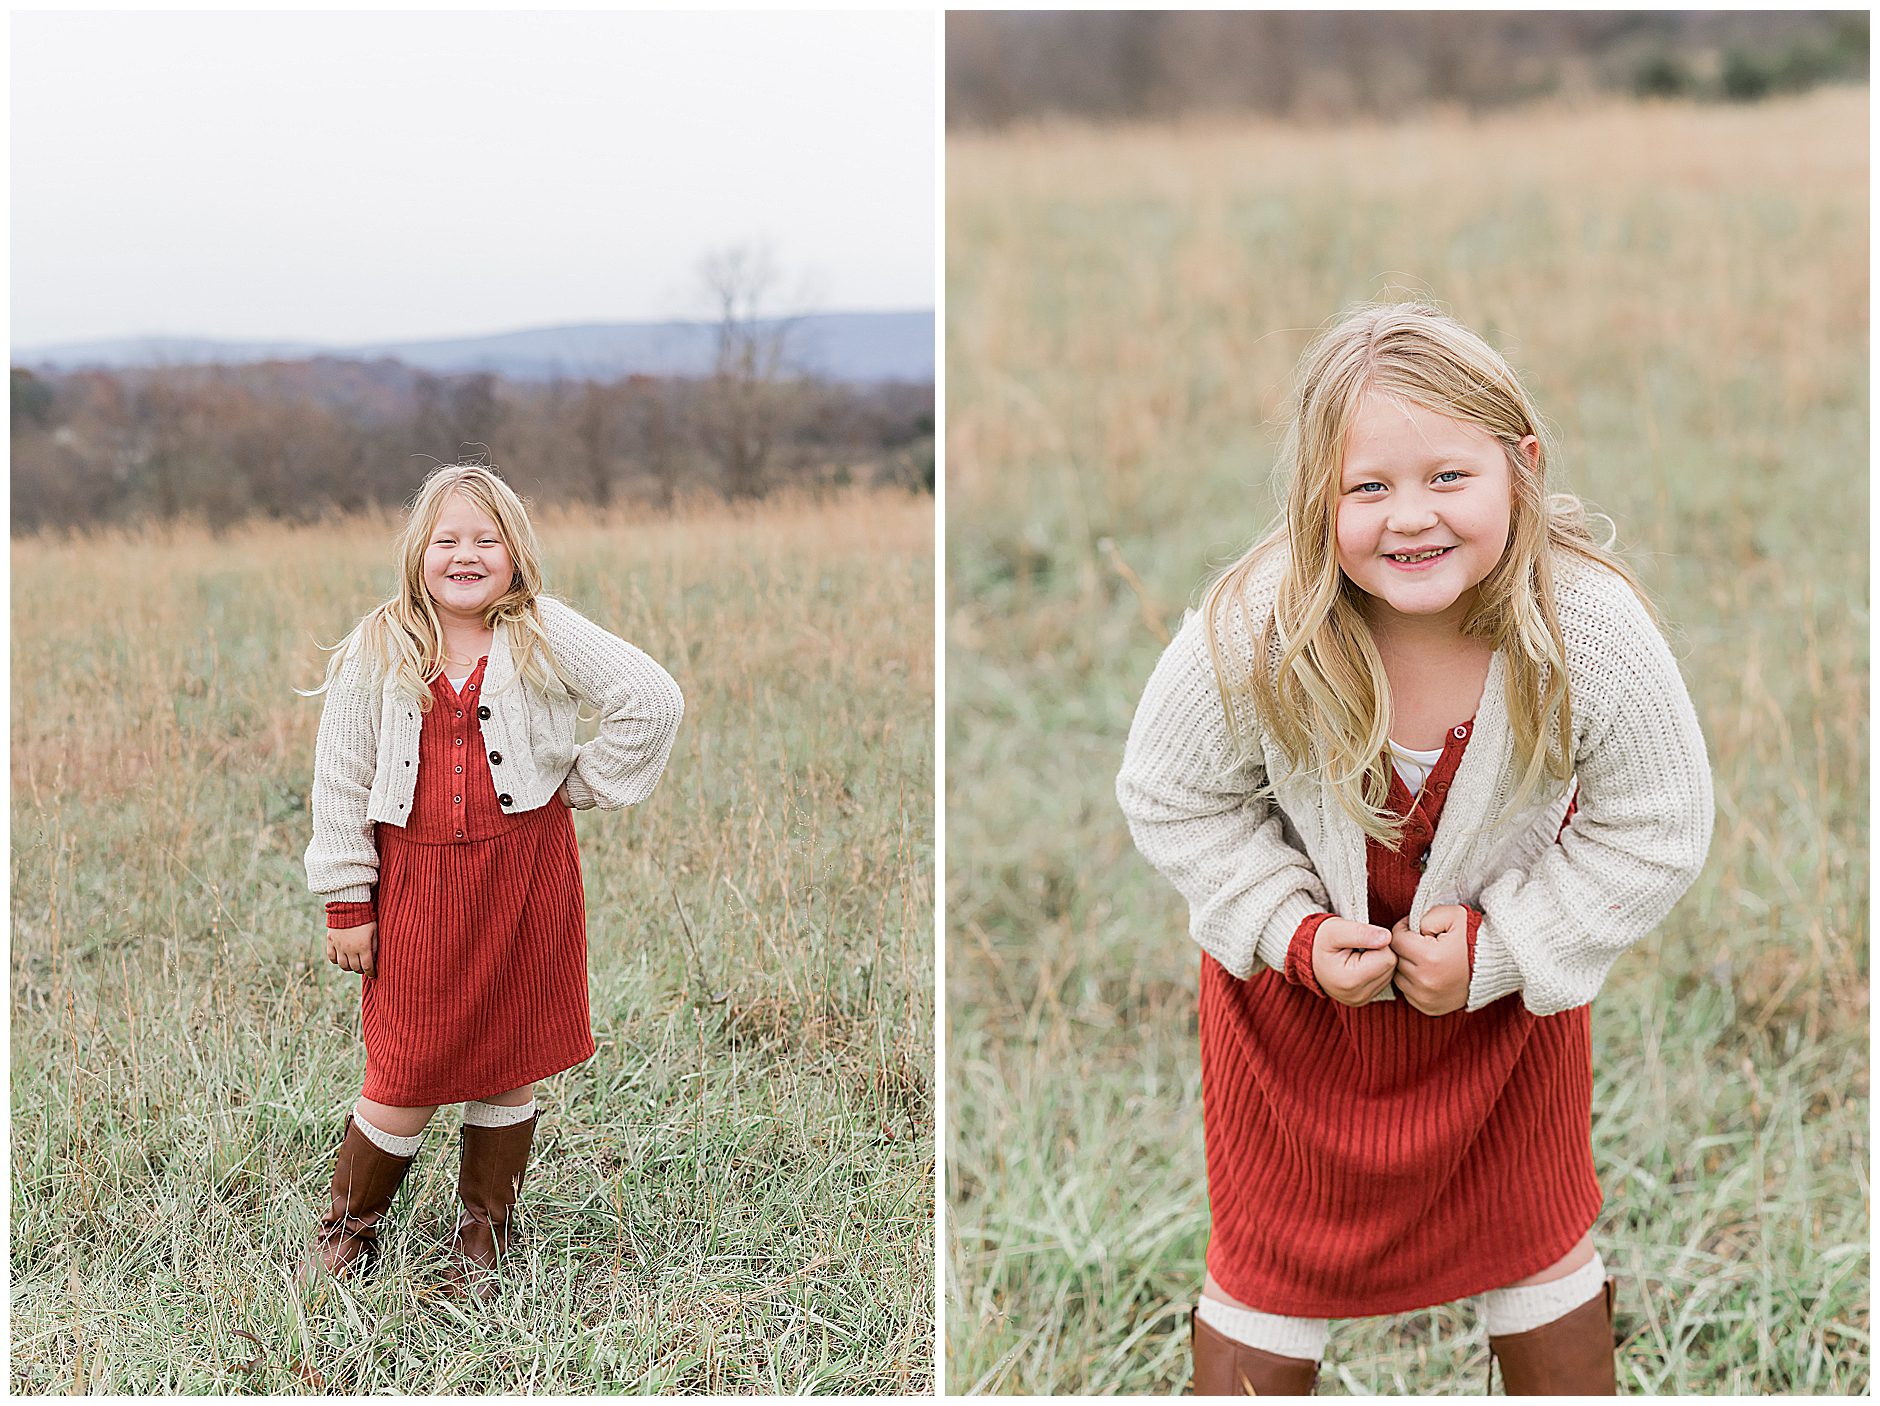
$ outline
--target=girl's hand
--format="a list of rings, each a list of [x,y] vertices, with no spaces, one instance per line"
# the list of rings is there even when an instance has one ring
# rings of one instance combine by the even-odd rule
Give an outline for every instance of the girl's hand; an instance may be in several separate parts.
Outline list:
[[[376,946],[376,923],[369,922],[362,925],[343,929],[329,929],[326,934],[326,958],[345,970],[361,973],[365,977],[373,977]]]
[[[1390,946],[1397,959],[1395,983],[1401,994],[1418,1010],[1429,1016],[1441,1016],[1463,1008],[1467,1003],[1470,977],[1467,946],[1467,910],[1457,905],[1439,905],[1425,912],[1422,932],[1413,931],[1404,918],[1391,931]]]
[[[1327,996],[1353,1007],[1370,1001],[1391,982],[1398,960],[1392,949],[1392,933],[1384,928],[1333,917],[1321,923],[1314,934],[1312,960],[1314,977]]]

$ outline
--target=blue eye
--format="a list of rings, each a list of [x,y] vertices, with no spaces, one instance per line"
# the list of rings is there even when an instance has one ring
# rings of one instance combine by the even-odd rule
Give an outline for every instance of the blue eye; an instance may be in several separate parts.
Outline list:
[[[1441,472],[1437,477],[1439,481],[1444,478],[1454,478],[1459,479],[1464,476],[1460,471],[1455,471],[1454,470]]]
[[[1353,491],[1363,496],[1377,496],[1375,495],[1363,494],[1363,490],[1373,487],[1382,488],[1386,486],[1375,481],[1370,481],[1356,486]]]

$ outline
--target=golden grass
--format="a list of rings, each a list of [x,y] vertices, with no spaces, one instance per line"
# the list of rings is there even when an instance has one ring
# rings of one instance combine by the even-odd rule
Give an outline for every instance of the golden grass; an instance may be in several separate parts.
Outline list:
[[[538,520],[550,589],[663,662],[685,688],[688,715],[661,787],[643,807],[576,816],[587,894],[595,1059],[540,1086],[544,1123],[524,1209],[532,1227],[525,1285],[480,1328],[437,1307],[434,1225],[453,1204],[452,1132],[435,1128],[397,1208],[386,1269],[348,1295],[295,1296],[282,1282],[331,1168],[332,1131],[360,1076],[356,980],[323,961],[320,910],[301,869],[318,701],[293,694],[319,680],[322,652],[392,584],[391,518],[229,531],[154,528],[15,542],[13,658],[13,1388],[136,1391],[288,1390],[314,1372],[340,1391],[919,1391],[932,1384],[932,499],[861,490],[735,509],[699,503],[669,518],[545,513]]]
[[[1619,102],[1317,129],[1254,121],[1101,129],[1060,126],[950,139],[948,161],[949,1386],[957,1391],[1168,1392],[1186,1382],[1185,1312],[1198,1284],[1207,1223],[1194,1028],[1194,955],[1177,895],[1134,855],[1111,792],[1132,708],[1168,630],[1208,577],[1271,520],[1268,474],[1287,377],[1311,334],[1351,301],[1412,291],[1441,300],[1506,352],[1561,438],[1556,481],[1612,515],[1624,551],[1663,610],[1710,747],[1719,811],[1708,869],[1664,926],[1620,961],[1595,1005],[1595,1151],[1608,1201],[1594,1233],[1620,1283],[1621,1391],[1859,1392],[1866,1388],[1868,496],[1867,93],[1861,88],[1741,108]],[[1453,1306],[1338,1326],[1320,1391],[1479,1391],[1486,1351],[1472,1314]]]

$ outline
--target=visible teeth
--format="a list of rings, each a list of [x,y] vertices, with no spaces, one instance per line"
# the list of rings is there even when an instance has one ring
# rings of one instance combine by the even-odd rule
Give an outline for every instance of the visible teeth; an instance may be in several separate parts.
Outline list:
[[[1449,549],[1444,549],[1434,549],[1430,551],[1413,555],[1391,554],[1393,559],[1401,562],[1410,563],[1430,559]]]

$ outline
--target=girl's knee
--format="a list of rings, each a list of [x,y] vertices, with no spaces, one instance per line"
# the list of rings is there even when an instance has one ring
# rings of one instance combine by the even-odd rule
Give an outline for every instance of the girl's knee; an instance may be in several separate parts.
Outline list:
[[[535,1084],[532,1082],[507,1091],[483,1096],[479,1101],[497,1106],[520,1106],[529,1102],[533,1095]]]
[[[412,1136],[424,1129],[436,1111],[436,1106],[399,1106],[384,1104],[362,1096],[357,1101],[355,1112],[382,1131],[401,1137]]]
[[[1564,1277],[1590,1262],[1594,1256],[1595,1250],[1592,1234],[1589,1230],[1567,1254],[1554,1264],[1526,1278],[1514,1282],[1503,1287],[1514,1288],[1544,1283]]]

